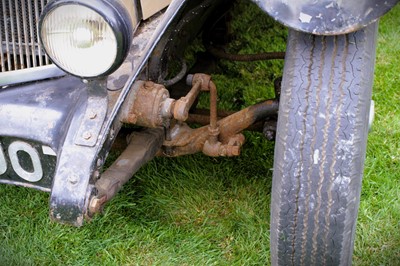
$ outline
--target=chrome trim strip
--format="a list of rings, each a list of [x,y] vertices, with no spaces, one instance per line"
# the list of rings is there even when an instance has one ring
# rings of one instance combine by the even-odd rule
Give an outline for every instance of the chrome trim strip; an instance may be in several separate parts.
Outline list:
[[[0,73],[0,87],[22,83],[26,82],[35,81],[51,78],[59,77],[67,75],[66,73],[54,65],[47,65],[47,66],[25,69],[13,71],[8,72]]]

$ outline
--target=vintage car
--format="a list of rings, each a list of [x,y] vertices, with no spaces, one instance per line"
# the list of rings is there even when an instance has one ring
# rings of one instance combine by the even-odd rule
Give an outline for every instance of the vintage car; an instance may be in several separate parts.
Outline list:
[[[55,221],[78,226],[101,210],[141,166],[157,155],[170,157],[201,152],[209,156],[238,156],[245,139],[242,131],[257,123],[268,139],[275,140],[274,167],[271,206],[271,259],[273,265],[350,265],[351,261],[370,115],[376,39],[377,20],[396,4],[397,0],[369,0],[349,1],[329,0],[315,1],[253,0],[261,9],[289,28],[286,53],[267,54],[269,58],[286,58],[282,81],[276,81],[276,97],[222,117],[217,114],[217,88],[209,75],[189,72],[183,52],[199,34],[212,27],[231,5],[229,0],[53,0],[1,1],[0,40],[0,183],[24,186],[50,192],[50,218]],[[113,143],[119,139],[126,127],[129,132],[124,150],[111,166],[102,170]],[[210,93],[210,114],[195,114],[197,95],[204,92]],[[189,127],[188,120],[204,126]],[[205,39],[206,45],[213,41]]]

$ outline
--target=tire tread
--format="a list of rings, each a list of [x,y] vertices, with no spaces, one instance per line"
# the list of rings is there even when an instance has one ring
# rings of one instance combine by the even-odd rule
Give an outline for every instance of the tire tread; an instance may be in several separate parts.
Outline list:
[[[366,28],[351,34],[335,36],[316,36],[290,30],[289,36],[282,87],[275,154],[271,212],[271,252],[273,265],[348,265],[351,261],[355,224],[359,200],[367,133],[368,118],[371,95],[376,33],[376,25],[371,25]]]

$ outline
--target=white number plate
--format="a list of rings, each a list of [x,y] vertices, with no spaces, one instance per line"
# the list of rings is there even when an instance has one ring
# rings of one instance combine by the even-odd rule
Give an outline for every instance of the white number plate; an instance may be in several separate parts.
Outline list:
[[[41,188],[47,189],[51,188],[52,178],[54,173],[56,161],[56,154],[53,149],[48,146],[16,139],[5,137],[7,138],[0,138],[0,182],[7,183],[26,184],[32,184]]]

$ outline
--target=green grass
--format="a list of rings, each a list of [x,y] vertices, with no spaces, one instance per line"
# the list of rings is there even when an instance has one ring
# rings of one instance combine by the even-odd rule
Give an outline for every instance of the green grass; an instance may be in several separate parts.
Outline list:
[[[139,171],[135,177],[106,208],[104,214],[97,216],[80,229],[53,223],[48,218],[48,194],[24,188],[0,185],[0,265],[269,265],[269,211],[273,154],[273,143],[266,142],[259,134],[246,134],[247,142],[241,156],[237,158],[209,158],[200,154],[178,158],[157,158]],[[374,91],[373,97],[376,104],[376,117],[373,129],[369,137],[368,150],[358,223],[354,257],[354,265],[400,265],[400,113],[398,101],[400,97],[400,67],[398,63],[400,55],[400,5],[381,20]],[[219,66],[224,70],[214,76],[217,85],[224,92],[220,94],[220,105],[225,108],[237,109],[272,96],[272,80],[280,75],[282,62],[235,63],[222,61]],[[237,9],[239,18],[233,24],[233,30],[240,33],[229,47],[232,52],[245,53],[284,49],[285,29],[274,23],[253,6],[249,11],[242,2]]]
[[[400,55],[400,5],[381,19],[379,31],[373,97],[376,107],[376,116],[372,131],[369,136],[366,163],[359,214],[354,259],[355,264],[362,265],[400,265],[400,141],[400,112],[398,100],[400,96],[400,66],[398,62]]]

